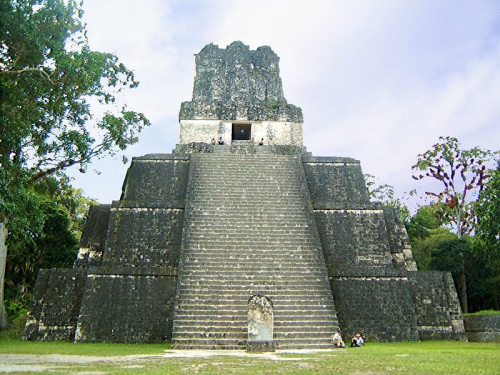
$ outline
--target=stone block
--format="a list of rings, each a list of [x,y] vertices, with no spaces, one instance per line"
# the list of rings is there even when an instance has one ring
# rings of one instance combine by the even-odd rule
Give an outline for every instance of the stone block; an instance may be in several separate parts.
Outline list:
[[[112,209],[105,252],[103,258],[103,264],[112,263],[120,263],[124,265],[138,265],[162,267],[177,267],[179,255],[182,233],[184,210],[180,209],[148,209],[144,208],[130,209],[123,209]]]
[[[90,207],[80,241],[80,247],[75,264],[76,267],[86,267],[90,265],[99,265],[102,260],[102,255],[105,247],[105,243],[109,221],[111,205],[96,205]]]
[[[314,212],[327,267],[330,274],[337,274],[348,275],[354,273],[359,274],[360,271],[369,272],[376,270],[383,270],[392,269],[392,260],[384,218],[383,210],[315,210]]]
[[[322,158],[318,157],[314,158],[309,157],[304,159],[304,167],[312,203],[314,209],[355,209],[372,207],[368,197],[368,193],[365,184],[359,161],[349,158]]]
[[[213,44],[206,45],[196,56],[196,75],[194,85],[192,102],[182,102],[179,116],[180,120],[199,119],[291,121],[304,122],[301,109],[285,102],[279,70],[279,58],[268,45],[260,47],[256,50],[252,50],[241,42],[235,42],[223,49]]]
[[[41,269],[38,274],[24,332],[21,339],[28,340],[39,340],[43,341],[66,340],[73,340],[74,338],[83,293],[86,280],[86,272],[82,269]]]
[[[276,344],[271,340],[267,341],[247,341],[247,352],[275,352],[276,350]]]
[[[185,194],[189,168],[189,161],[182,158],[177,159],[175,158],[170,159],[160,158],[152,155],[148,158],[134,158],[128,170],[123,187],[122,196],[120,202],[115,202],[114,207],[134,207],[157,208],[184,208],[185,204]]]
[[[339,320],[339,324],[344,337],[349,338],[359,333],[368,341],[386,342],[391,341],[413,341],[420,340],[413,305],[410,294],[408,279],[404,277],[383,277],[373,276],[371,277],[348,277],[332,278],[331,283]]]
[[[490,315],[465,315],[464,318],[465,328],[468,340],[476,342],[493,342],[500,343],[500,314],[492,314]]]
[[[175,295],[176,277],[158,276],[141,276],[122,274],[109,275],[89,274],[86,290],[83,296],[82,306],[75,338],[76,342],[110,342],[133,343],[156,343],[165,342],[171,339],[173,308]]]
[[[417,266],[413,256],[409,239],[407,232],[398,210],[392,207],[383,207],[384,217],[388,234],[389,244],[393,260],[393,264],[396,269],[401,269],[411,271],[417,271]]]
[[[452,279],[450,286],[449,273],[437,271],[408,272],[409,277],[411,294],[415,309],[421,340],[464,340],[465,337],[460,307]]]

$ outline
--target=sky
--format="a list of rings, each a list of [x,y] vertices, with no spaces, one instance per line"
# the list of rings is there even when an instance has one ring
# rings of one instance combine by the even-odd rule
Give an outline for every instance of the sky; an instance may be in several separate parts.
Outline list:
[[[432,147],[441,135],[457,137],[464,148],[500,149],[500,0],[323,0],[296,1],[292,0],[85,0],[83,8],[91,49],[115,53],[125,65],[134,71],[140,87],[126,91],[121,99],[131,109],[144,113],[153,124],[139,135],[139,142],[124,153],[129,158],[150,153],[170,153],[179,139],[178,114],[181,102],[191,100],[195,70],[194,56],[207,44],[213,43],[223,48],[237,39],[254,49],[267,44],[278,54],[285,97],[288,102],[302,108],[304,116],[304,144],[313,155],[352,157],[361,161],[363,172],[376,176],[378,183],[393,185],[397,196],[402,197],[412,189],[426,189],[425,183],[412,180],[412,167],[420,154]],[[86,195],[106,204],[119,199],[122,185],[128,166],[121,163],[121,159],[108,157],[95,162],[85,175],[71,170],[75,186],[84,189]]]

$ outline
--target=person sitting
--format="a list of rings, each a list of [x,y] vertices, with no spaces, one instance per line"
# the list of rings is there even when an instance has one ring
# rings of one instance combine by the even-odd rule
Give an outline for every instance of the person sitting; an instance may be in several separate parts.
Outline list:
[[[223,142],[222,136],[221,136],[218,142],[219,145],[224,145],[224,140]]]
[[[342,339],[340,330],[333,335],[333,345],[336,347],[341,348],[345,348],[346,346]]]
[[[351,343],[351,347],[358,347],[365,346],[364,340],[363,339],[359,333],[357,335],[352,338]]]
[[[259,141],[259,145],[263,145],[264,143],[264,138],[263,138]]]
[[[211,140],[211,144],[214,145],[216,144],[216,142],[215,138],[212,138]]]

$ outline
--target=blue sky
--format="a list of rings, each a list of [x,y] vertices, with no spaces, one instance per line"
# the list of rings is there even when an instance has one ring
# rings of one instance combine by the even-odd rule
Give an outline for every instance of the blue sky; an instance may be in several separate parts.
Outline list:
[[[300,106],[304,114],[304,144],[315,156],[348,156],[360,160],[364,172],[375,175],[379,182],[393,185],[398,196],[420,185],[411,178],[411,168],[419,154],[427,150],[442,136],[456,136],[466,148],[475,146],[500,150],[500,1],[395,0],[289,1],[141,0],[86,0],[84,6],[90,44],[93,49],[115,53],[134,72],[141,83],[139,87],[126,93],[123,98],[130,108],[145,113],[153,125],[141,133],[139,143],[127,149],[128,158],[149,153],[170,153],[179,137],[178,113],[181,102],[191,99],[195,69],[193,55],[210,42],[223,47],[238,39],[253,48],[268,44],[281,57],[280,66],[285,96],[290,103]],[[104,204],[119,198],[127,167],[118,159],[106,158],[93,164],[100,174],[89,171],[84,176],[74,171],[75,185]]]

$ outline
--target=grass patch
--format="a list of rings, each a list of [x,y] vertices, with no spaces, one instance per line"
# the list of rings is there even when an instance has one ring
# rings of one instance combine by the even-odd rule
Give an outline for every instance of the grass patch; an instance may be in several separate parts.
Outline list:
[[[14,342],[3,339],[0,342],[0,353],[35,354],[77,354],[81,356],[121,356],[137,354],[159,354],[159,356],[117,360],[103,357],[97,362],[87,363],[64,363],[52,364],[56,369],[46,369],[60,373],[70,373],[75,374],[86,372],[117,374],[215,374],[324,374],[329,373],[354,375],[375,374],[500,374],[500,344],[492,343],[449,342],[439,341],[392,343],[367,343],[367,347],[339,349],[315,353],[278,353],[265,357],[258,354],[247,354],[242,349],[241,356],[220,355],[209,357],[182,358],[165,352],[167,345],[119,344],[75,344],[64,342]]]
[[[466,316],[479,315],[493,315],[500,314],[500,310],[482,310],[477,312],[464,314],[462,314]]]
[[[97,356],[119,356],[145,354],[162,354],[164,350],[169,349],[171,344],[126,344],[104,343],[76,343],[61,341],[46,342],[38,341],[21,341],[18,336],[10,336],[0,338],[0,354],[31,354],[38,355],[51,354],[74,355]]]

